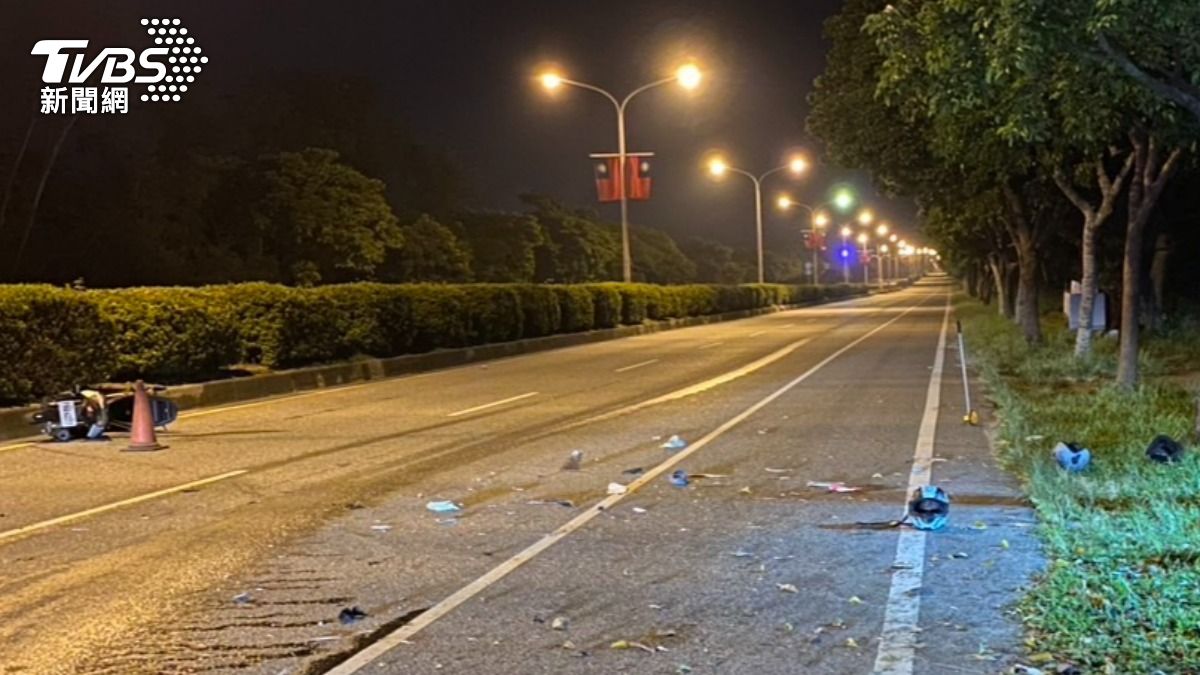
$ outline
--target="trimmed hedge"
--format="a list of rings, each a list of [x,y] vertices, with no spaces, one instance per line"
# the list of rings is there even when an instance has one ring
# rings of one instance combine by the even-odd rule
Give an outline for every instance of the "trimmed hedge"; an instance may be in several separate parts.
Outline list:
[[[647,320],[663,320],[841,298],[864,292],[862,286],[710,285],[659,286],[648,284],[599,283],[572,285],[499,284],[390,284],[361,283],[296,289],[262,282],[193,288],[137,288],[117,290],[81,291],[38,285],[0,286],[0,402],[23,402],[83,383],[139,378],[177,382],[209,378],[236,364],[258,363],[271,367],[294,367],[361,356],[386,357],[642,323]]]

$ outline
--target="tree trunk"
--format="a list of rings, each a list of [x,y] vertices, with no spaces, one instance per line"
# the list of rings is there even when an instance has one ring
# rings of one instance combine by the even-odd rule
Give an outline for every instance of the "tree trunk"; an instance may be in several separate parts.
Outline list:
[[[37,214],[46,184],[59,154],[67,136],[77,120],[78,116],[73,116],[59,134],[44,168],[31,205],[31,209],[25,230],[20,241],[12,269],[12,274],[15,278],[20,266],[23,253],[36,220]]]
[[[1139,130],[1129,133],[1136,156],[1130,187],[1128,210],[1129,214],[1125,242],[1122,284],[1121,330],[1116,381],[1119,386],[1128,389],[1135,387],[1139,380],[1139,317],[1144,251],[1144,231],[1165,185],[1177,167],[1182,153],[1180,148],[1173,149],[1164,161],[1156,140]]]
[[[1165,320],[1164,302],[1166,275],[1172,244],[1170,236],[1166,233],[1159,233],[1155,238],[1154,250],[1151,260],[1150,275],[1151,291],[1147,316],[1149,329],[1156,331],[1161,329]]]
[[[1002,316],[1008,317],[1007,311],[1009,303],[1005,269],[1006,264],[998,254],[989,255],[987,263],[992,276],[992,281],[997,302],[998,312]]]
[[[1005,297],[1004,316],[1011,320],[1015,319],[1016,313],[1016,306],[1018,283],[1018,265],[1012,262],[1005,263],[1004,273],[1006,290]]]
[[[1010,185],[1005,183],[1002,187],[1008,209],[1008,220],[1007,224],[1016,251],[1018,270],[1018,285],[1015,318],[1028,344],[1040,344],[1042,340],[1038,294],[1038,277],[1037,240],[1036,233],[1028,218],[1022,196]]]
[[[1080,301],[1074,354],[1076,358],[1085,358],[1090,355],[1093,331],[1092,326],[1092,317],[1097,289],[1097,275],[1096,242],[1099,224],[1089,217],[1084,224],[1081,246],[1082,251],[1081,296]]]

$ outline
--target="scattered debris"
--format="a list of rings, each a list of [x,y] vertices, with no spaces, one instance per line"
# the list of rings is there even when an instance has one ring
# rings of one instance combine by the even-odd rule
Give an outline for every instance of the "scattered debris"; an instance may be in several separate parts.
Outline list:
[[[950,558],[955,559],[966,559],[970,556],[965,552],[955,552],[950,555]]]
[[[861,491],[862,487],[857,487],[849,486],[842,482],[807,481],[807,486],[813,488],[824,489],[832,493],[849,493]]]
[[[625,494],[628,490],[627,486],[619,483],[614,482],[610,482],[607,487],[607,493],[610,495],[614,495]]]
[[[776,584],[777,588],[782,592],[789,593],[799,593],[798,589],[795,585],[791,584]]]
[[[1055,447],[1053,451],[1056,462],[1061,468],[1071,473],[1076,473],[1084,471],[1090,466],[1091,458],[1090,450],[1081,446],[1074,442],[1060,442]]]
[[[576,471],[580,469],[583,457],[583,451],[577,449],[571,451],[568,458],[561,469],[571,471]]]
[[[233,597],[232,600],[235,604],[243,605],[253,603],[253,598],[249,592],[243,592]]]
[[[573,508],[575,505],[572,500],[564,499],[560,499],[556,500],[530,500],[525,503],[529,505],[557,505],[569,508]]]
[[[1044,671],[1040,669],[1019,664],[1015,664],[1007,673],[1009,675],[1044,675]]]
[[[392,530],[392,526],[387,524],[375,524],[370,526],[371,531],[386,532]]]
[[[923,486],[914,491],[912,498],[908,505],[908,518],[911,524],[919,530],[932,531],[941,529],[947,524],[950,500],[945,491],[936,486]]]
[[[767,467],[765,469],[766,472],[776,474],[790,473],[792,471],[789,469],[773,468]]]
[[[730,555],[736,558],[748,558],[753,557],[753,553],[740,549],[730,553]]]
[[[616,650],[627,650],[632,648],[636,648],[651,653],[655,653],[655,649],[638,642],[623,640],[617,640],[610,644],[610,648]]]
[[[1181,460],[1185,451],[1184,447],[1172,438],[1166,435],[1157,435],[1146,449],[1146,456],[1152,461],[1165,464],[1177,462]]]
[[[690,474],[692,478],[709,479],[717,479],[726,478],[730,477],[730,474],[721,474],[699,473],[694,474]]]
[[[749,495],[753,494],[750,486],[745,486],[739,490],[739,494]]]
[[[988,528],[987,524],[982,521],[976,521],[971,525],[971,529],[982,531]]]
[[[569,621],[566,617],[558,616],[551,621],[551,629],[558,631],[566,631],[569,625]]]
[[[341,624],[346,625],[352,624],[357,622],[368,616],[367,612],[356,606],[344,608],[339,612],[338,619]]]
[[[365,508],[364,504],[358,501],[354,501],[345,504],[345,508],[348,510],[357,510]]]
[[[854,638],[847,638],[845,642],[845,647],[853,649],[858,649],[859,645]]]
[[[693,672],[692,668],[685,664],[680,664],[677,666],[676,673],[678,675],[687,675]]]
[[[863,604],[863,601],[860,597],[856,596],[852,596],[847,600],[852,604]]]
[[[435,513],[453,513],[461,511],[461,506],[452,501],[446,500],[439,501],[431,501],[426,504],[426,509]]]
[[[671,435],[661,446],[661,447],[670,451],[676,451],[687,447],[688,443],[678,435]]]
[[[1002,539],[1000,543],[1001,548],[1006,549],[1006,550],[1010,548],[1010,544],[1008,540],[1006,539]]]
[[[671,475],[669,479],[672,485],[679,487],[684,487],[688,486],[690,481],[687,473],[682,469],[676,469]]]
[[[632,511],[637,514],[644,514],[648,512],[646,508],[640,507],[634,507],[633,506]]]
[[[644,467],[635,467],[628,469],[624,470],[622,473],[626,475],[632,475],[634,476],[642,474],[644,471]]]

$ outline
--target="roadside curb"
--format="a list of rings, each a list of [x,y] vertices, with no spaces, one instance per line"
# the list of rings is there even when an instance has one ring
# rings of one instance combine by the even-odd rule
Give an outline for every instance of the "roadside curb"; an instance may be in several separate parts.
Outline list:
[[[893,292],[904,287],[899,285],[881,289],[871,289],[827,301],[777,306],[702,316],[647,322],[637,325],[547,336],[500,343],[383,358],[366,358],[332,364],[300,368],[238,378],[172,386],[163,394],[185,410],[240,402],[362,382],[379,380],[473,363],[666,331],[742,319],[789,310],[838,302],[869,295]],[[0,442],[30,438],[37,431],[28,422],[29,416],[41,406],[31,406],[0,410]]]

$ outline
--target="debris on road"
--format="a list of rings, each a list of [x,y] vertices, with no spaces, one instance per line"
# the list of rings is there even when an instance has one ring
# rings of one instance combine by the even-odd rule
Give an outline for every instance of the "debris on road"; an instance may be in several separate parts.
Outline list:
[[[644,467],[635,467],[633,468],[627,469],[622,472],[625,475],[630,475],[634,476],[642,474],[644,471]]]
[[[863,604],[863,600],[857,596],[852,596],[847,600],[852,604]]]
[[[572,471],[576,471],[580,469],[583,457],[583,451],[577,449],[571,451],[567,460],[562,467],[563,470]]]
[[[616,482],[610,482],[607,487],[607,493],[610,495],[614,495],[625,494],[628,490],[627,486]]]
[[[1147,458],[1155,462],[1164,464],[1177,462],[1181,460],[1185,451],[1184,447],[1172,438],[1166,435],[1158,435],[1152,441],[1147,448],[1146,453]]]
[[[908,518],[912,525],[919,530],[932,531],[942,529],[948,523],[949,503],[949,496],[940,488],[936,486],[923,486],[914,491],[913,496],[908,505]]]
[[[671,435],[661,446],[661,447],[670,451],[676,451],[687,447],[688,442],[678,435]]]
[[[832,493],[849,493],[861,491],[862,487],[849,486],[842,482],[807,481],[807,487],[813,488],[824,489]]]
[[[375,524],[370,526],[371,531],[386,532],[392,530],[392,526],[387,524]]]
[[[249,604],[253,602],[253,598],[249,592],[243,592],[233,597],[232,600],[235,604],[243,605],[245,604]]]
[[[730,553],[730,555],[736,558],[748,558],[753,557],[753,553],[743,550],[739,549]]]
[[[624,640],[617,640],[610,644],[610,649],[619,650],[626,650],[634,648],[642,650],[652,654],[655,653],[655,649],[639,642]]]
[[[777,468],[765,467],[765,472],[776,474],[789,473],[792,471],[789,469]]]
[[[1077,473],[1085,470],[1090,466],[1091,458],[1090,450],[1081,446],[1074,442],[1059,442],[1054,448],[1053,452],[1056,461],[1061,468],[1071,473]]]
[[[730,477],[730,474],[720,474],[700,473],[691,474],[691,478],[710,479],[717,479],[726,478]]]
[[[367,617],[369,614],[357,606],[347,608],[344,608],[339,612],[338,619],[343,625],[347,625],[355,623]]]
[[[845,647],[853,649],[858,649],[859,645],[854,638],[847,638],[845,642]]]
[[[750,495],[752,494],[752,490],[750,486],[745,486],[739,490],[739,494]]]
[[[778,584],[777,582],[776,586],[781,592],[788,593],[799,593],[798,589],[795,585],[791,584]]]
[[[644,514],[648,512],[646,508],[640,507],[636,507],[636,506],[632,508],[632,511],[637,514]]]
[[[551,629],[558,631],[566,631],[569,625],[569,621],[566,617],[558,616],[551,621]]]
[[[426,509],[435,513],[456,513],[461,511],[461,506],[452,501],[446,500],[442,500],[438,501],[431,501],[426,504]]]
[[[677,487],[684,487],[688,486],[690,481],[687,473],[682,469],[678,469],[673,472],[669,478],[671,484]]]
[[[550,500],[542,500],[530,500],[525,503],[528,505],[557,505],[569,508],[573,508],[575,505],[573,501],[568,499]]]

